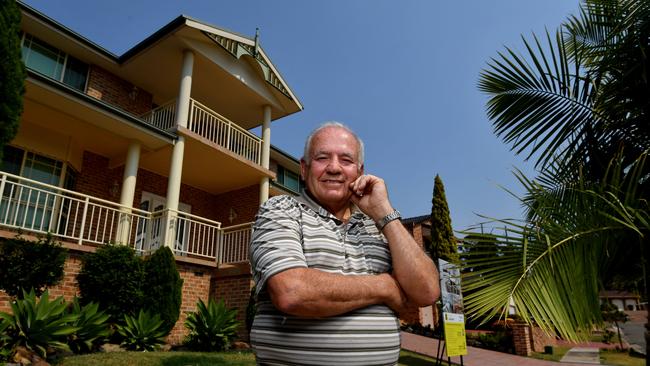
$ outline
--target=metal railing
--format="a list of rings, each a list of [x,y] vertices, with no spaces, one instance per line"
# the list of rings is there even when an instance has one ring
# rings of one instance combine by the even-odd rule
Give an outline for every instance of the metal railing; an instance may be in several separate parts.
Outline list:
[[[194,99],[190,99],[190,104],[187,128],[193,132],[210,141],[240,156],[257,164],[260,164],[261,154],[261,139],[257,136],[242,128],[235,123],[204,105]],[[141,116],[144,121],[164,130],[171,130],[175,127],[176,121],[176,100],[172,100]]]
[[[239,263],[248,261],[249,245],[247,244],[251,241],[252,227],[252,222],[241,224],[223,228],[219,259],[218,263]]]
[[[139,117],[150,124],[163,130],[171,130],[175,127],[176,123],[176,100],[172,100],[164,104],[155,108],[149,112]]]
[[[84,242],[97,244],[115,242],[124,240],[132,240],[137,232],[144,226],[149,218],[149,212],[120,205],[116,203],[85,195],[65,189],[7,173],[2,173],[0,184],[0,225],[45,234],[49,232],[61,238],[75,241],[80,244]]]
[[[231,151],[236,154],[257,164],[260,164],[261,139],[255,135],[251,133],[195,100],[190,99],[190,115],[188,121],[188,129],[196,133],[214,143]]]
[[[50,233],[56,237],[81,244],[104,244],[113,242],[128,245],[143,253],[151,252],[165,244],[165,237],[174,234],[174,240],[171,246],[177,255],[213,259],[223,263],[241,262],[247,260],[248,247],[250,239],[250,223],[221,229],[221,223],[187,213],[168,209],[151,212],[125,206],[116,203],[0,171],[0,226],[43,234]]]

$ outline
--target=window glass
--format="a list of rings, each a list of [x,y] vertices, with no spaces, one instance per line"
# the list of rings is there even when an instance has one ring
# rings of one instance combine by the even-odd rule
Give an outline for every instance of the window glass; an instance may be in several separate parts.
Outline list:
[[[4,148],[2,160],[0,163],[0,169],[5,172],[19,176],[22,163],[24,152],[22,149],[7,145]]]
[[[62,163],[53,159],[38,155],[31,152],[28,152],[26,157],[24,170],[22,175],[23,177],[38,181],[42,183],[58,186],[60,180],[62,167]]]
[[[75,58],[68,55],[63,81],[66,84],[72,87],[81,91],[84,91],[85,87],[88,68],[87,64],[84,63]]]
[[[63,67],[65,58],[65,54],[57,49],[31,36],[27,35],[23,45],[23,59],[25,66],[57,80],[60,80],[63,72]]]
[[[285,170],[284,185],[290,189],[296,192],[299,192],[300,190],[299,176],[291,171]]]

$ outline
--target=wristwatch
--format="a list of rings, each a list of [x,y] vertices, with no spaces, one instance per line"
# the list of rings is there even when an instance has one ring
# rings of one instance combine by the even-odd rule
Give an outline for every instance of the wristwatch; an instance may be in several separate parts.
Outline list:
[[[393,210],[392,212],[385,216],[376,223],[377,229],[381,232],[386,225],[390,222],[394,220],[402,218],[401,217],[401,213],[397,210]]]

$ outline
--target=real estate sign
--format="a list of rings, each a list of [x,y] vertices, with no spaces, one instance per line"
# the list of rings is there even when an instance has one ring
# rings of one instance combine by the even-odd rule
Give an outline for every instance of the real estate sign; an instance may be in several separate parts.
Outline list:
[[[443,325],[446,347],[447,357],[466,355],[467,353],[466,339],[462,297],[459,266],[440,259],[438,259],[438,265],[440,276],[440,282],[443,319]]]

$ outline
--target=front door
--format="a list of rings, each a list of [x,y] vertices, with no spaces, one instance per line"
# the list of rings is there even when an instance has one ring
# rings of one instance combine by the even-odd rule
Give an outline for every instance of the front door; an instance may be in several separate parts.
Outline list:
[[[151,212],[152,216],[149,227],[145,224],[142,229],[138,234],[138,239],[136,242],[136,248],[146,252],[152,252],[159,248],[163,245],[164,233],[166,216],[164,212],[166,201],[164,197],[147,192],[143,192],[140,205],[140,209]],[[183,254],[187,249],[187,242],[188,234],[185,229],[186,226],[183,220],[178,220],[177,229],[174,246],[173,250],[179,254]],[[187,213],[191,212],[191,206],[184,203],[179,203],[179,211]]]

